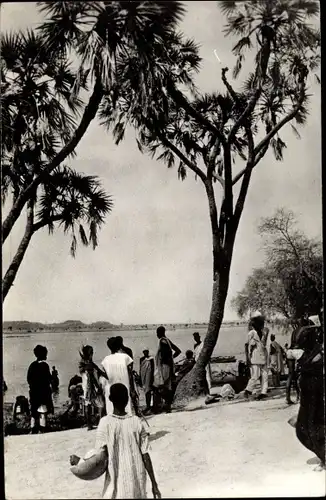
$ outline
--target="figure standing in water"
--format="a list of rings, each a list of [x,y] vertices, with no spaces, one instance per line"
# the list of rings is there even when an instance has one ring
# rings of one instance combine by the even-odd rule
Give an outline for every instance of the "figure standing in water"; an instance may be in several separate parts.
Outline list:
[[[52,376],[52,387],[53,391],[57,391],[59,387],[59,380],[58,371],[57,371],[55,366],[53,366],[52,369],[51,378]]]

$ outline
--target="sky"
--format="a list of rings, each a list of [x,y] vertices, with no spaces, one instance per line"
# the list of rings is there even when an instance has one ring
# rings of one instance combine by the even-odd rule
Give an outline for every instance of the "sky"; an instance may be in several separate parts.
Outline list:
[[[59,230],[49,236],[46,229],[35,234],[3,308],[4,320],[25,320],[47,322],[56,322],[74,319],[86,322],[107,321],[117,324],[193,322],[207,322],[211,304],[212,274],[212,252],[207,200],[202,183],[190,173],[185,181],[179,181],[176,169],[170,169],[138,151],[132,130],[118,147],[110,135],[94,121],[77,148],[77,157],[70,162],[70,166],[86,174],[99,175],[104,187],[114,200],[114,207],[99,235],[99,247],[95,250],[79,246],[75,260],[69,255],[70,239]],[[300,227],[308,236],[321,238],[322,227],[321,182],[321,110],[320,87],[312,82],[310,116],[299,141],[287,126],[283,136],[288,145],[283,162],[277,162],[269,152],[254,171],[237,237],[232,264],[229,291],[224,317],[226,321],[238,318],[230,306],[231,299],[242,287],[253,268],[260,265],[264,258],[261,240],[257,233],[257,225],[261,217],[271,216],[277,208],[284,207],[295,211]],[[221,65],[213,53],[215,49],[222,64],[232,68],[234,61],[231,51],[233,41],[224,37],[222,31],[224,20],[215,2],[196,1],[186,2],[187,12],[181,28],[188,35],[201,44],[202,68],[197,80],[199,88],[206,92],[222,89],[220,78]],[[1,31],[33,28],[40,19],[35,3],[4,3],[1,7]],[[3,256],[3,273],[13,256],[24,227],[24,220],[20,220],[5,245]]]

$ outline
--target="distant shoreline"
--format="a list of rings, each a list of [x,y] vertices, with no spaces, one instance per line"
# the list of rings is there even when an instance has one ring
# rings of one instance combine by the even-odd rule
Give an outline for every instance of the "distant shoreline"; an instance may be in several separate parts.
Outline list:
[[[18,336],[35,333],[45,333],[82,332],[93,333],[121,331],[143,331],[154,330],[161,324],[133,325],[107,325],[99,326],[83,324],[72,325],[58,324],[51,325],[39,324],[25,322],[20,326],[17,325],[18,322],[4,322],[3,326],[2,333],[11,336],[18,335]],[[206,329],[209,324],[197,323],[189,324],[185,323],[183,324],[165,324],[165,326],[168,331],[172,331],[178,329]],[[242,326],[246,324],[246,322],[238,321],[228,322],[222,324],[223,327],[229,327]]]

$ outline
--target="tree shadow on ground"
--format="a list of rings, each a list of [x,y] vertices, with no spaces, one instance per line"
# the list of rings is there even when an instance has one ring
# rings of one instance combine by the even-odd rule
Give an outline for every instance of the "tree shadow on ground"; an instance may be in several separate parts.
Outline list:
[[[158,431],[153,434],[152,433],[149,437],[149,441],[151,442],[161,438],[165,436],[165,435],[171,433],[168,431],[161,430],[163,431]]]
[[[254,399],[247,399],[243,396],[239,396],[232,400],[225,400],[221,399],[217,401],[207,405],[199,404],[201,405],[191,408],[187,408],[187,404],[179,404],[173,408],[173,413],[182,412],[191,412],[195,411],[208,409],[217,405],[231,405],[243,403],[253,403],[257,404],[257,408],[261,411],[266,411],[271,409],[269,408],[259,408],[259,402]],[[290,406],[285,402],[285,388],[276,389],[274,393],[269,393],[267,398],[262,401],[277,400],[284,399],[284,404],[280,405],[277,409],[285,409]]]

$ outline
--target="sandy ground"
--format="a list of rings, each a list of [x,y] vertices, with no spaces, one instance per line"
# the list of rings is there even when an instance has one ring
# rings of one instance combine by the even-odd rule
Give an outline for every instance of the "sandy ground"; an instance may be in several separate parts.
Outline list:
[[[149,421],[151,437],[151,455],[159,486],[163,498],[226,497],[266,497],[325,496],[325,472],[314,471],[318,460],[298,442],[294,430],[286,421],[298,411],[298,406],[287,407],[282,398],[263,401],[219,403],[206,407],[201,399],[191,404],[185,410],[151,417]],[[42,435],[9,436],[5,438],[5,479],[6,499],[100,499],[103,479],[87,482],[75,478],[70,471],[68,461],[71,454],[83,455],[94,446],[96,430],[88,432],[85,428]],[[148,497],[152,497],[148,483]]]

